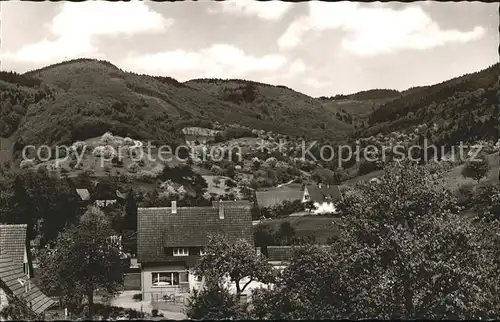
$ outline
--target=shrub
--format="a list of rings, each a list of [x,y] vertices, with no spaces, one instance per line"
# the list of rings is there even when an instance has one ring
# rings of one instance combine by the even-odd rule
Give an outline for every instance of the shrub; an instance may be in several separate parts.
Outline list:
[[[362,175],[367,174],[374,171],[381,169],[381,165],[380,167],[376,162],[362,161],[359,166],[358,173],[358,175]]]
[[[133,299],[137,301],[142,301],[142,293],[137,293],[133,295]]]
[[[95,175],[95,170],[90,168],[85,168],[83,171],[84,176],[91,176]]]
[[[152,311],[152,315],[153,317],[157,317],[158,315],[158,309],[153,309]]]

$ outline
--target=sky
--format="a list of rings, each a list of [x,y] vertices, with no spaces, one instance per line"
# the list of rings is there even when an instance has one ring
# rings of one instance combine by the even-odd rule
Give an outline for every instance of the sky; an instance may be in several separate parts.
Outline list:
[[[464,74],[481,70],[499,61],[498,4],[477,2],[437,2],[427,1],[408,3],[391,2],[387,3],[323,2],[315,1],[296,3],[274,1],[262,2],[242,0],[219,2],[197,1],[165,3],[144,1],[119,2],[89,1],[79,3],[63,2],[1,2],[1,70],[13,70],[21,73],[73,58],[95,58],[107,60],[124,70],[153,75],[169,76],[181,81],[197,78],[237,78],[287,86],[313,97],[352,93],[375,88],[388,88],[402,90],[415,86],[435,84]]]

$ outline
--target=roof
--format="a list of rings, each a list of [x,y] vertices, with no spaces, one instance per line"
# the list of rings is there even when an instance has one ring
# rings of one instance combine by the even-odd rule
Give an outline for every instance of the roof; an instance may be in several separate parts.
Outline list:
[[[88,190],[89,189],[76,189],[77,194],[80,196],[81,200],[86,201],[90,200],[90,194]]]
[[[0,254],[0,280],[7,286],[8,290],[5,290],[8,292],[19,298],[24,299],[35,313],[41,313],[56,303],[56,302],[51,299],[41,292],[34,282],[35,281],[29,279],[27,275],[23,271],[22,266],[17,265],[9,255],[5,254]]]
[[[126,199],[128,195],[128,193],[124,192],[126,193],[123,193],[118,190],[116,190],[116,194],[117,198],[124,199]]]
[[[9,255],[16,264],[20,264],[20,268],[24,262],[24,258],[27,245],[27,224],[5,224],[0,226],[0,254],[5,254]]]
[[[280,204],[285,201],[293,201],[302,199],[303,192],[299,190],[283,190],[281,191],[258,191],[254,194],[256,194],[257,203],[259,207],[270,207],[275,205]]]
[[[314,202],[337,201],[343,200],[342,194],[338,185],[321,185],[321,187],[317,185],[308,184],[305,188],[306,188],[310,196],[310,200]]]
[[[201,247],[207,245],[209,234],[221,233],[231,240],[244,239],[253,244],[253,233],[250,208],[250,202],[222,202],[224,209],[224,219],[219,219],[219,203],[215,203],[210,207],[177,207],[177,213],[172,214],[171,207],[153,208],[138,208],[138,222],[137,245],[138,262],[149,263],[169,261],[171,259],[164,252],[164,247]]]

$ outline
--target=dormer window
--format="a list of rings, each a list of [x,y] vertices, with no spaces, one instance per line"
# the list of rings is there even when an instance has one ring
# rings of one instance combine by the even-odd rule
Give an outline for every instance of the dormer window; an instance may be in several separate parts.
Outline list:
[[[189,256],[189,249],[187,248],[174,248],[173,251],[173,256]]]

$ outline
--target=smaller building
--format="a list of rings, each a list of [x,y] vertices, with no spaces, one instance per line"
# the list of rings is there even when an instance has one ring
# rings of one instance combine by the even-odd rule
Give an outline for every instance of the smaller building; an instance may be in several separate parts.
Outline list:
[[[250,203],[246,201],[222,201],[214,202],[211,207],[178,207],[174,200],[171,207],[153,208],[138,208],[138,224],[137,243],[138,255],[137,259],[141,266],[141,292],[144,300],[160,300],[164,295],[184,294],[188,293],[193,289],[199,288],[201,284],[201,278],[193,275],[190,271],[196,264],[208,243],[209,234],[221,234],[230,240],[244,239],[253,244],[253,233],[250,208]]]
[[[314,209],[311,209],[311,213],[316,214],[333,214],[338,213],[337,204],[343,200],[342,194],[338,185],[324,185],[320,184],[316,185],[312,184],[307,184],[309,185],[305,185],[303,193],[302,202],[305,203],[312,202]]]

